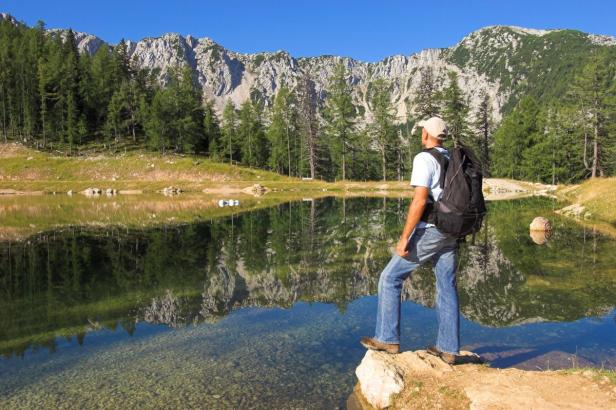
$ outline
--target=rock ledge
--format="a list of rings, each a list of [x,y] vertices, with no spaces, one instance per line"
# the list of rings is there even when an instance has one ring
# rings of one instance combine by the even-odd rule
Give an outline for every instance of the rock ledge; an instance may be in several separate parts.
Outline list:
[[[368,350],[356,371],[358,383],[347,403],[349,409],[397,408],[402,409],[425,408],[470,409],[526,409],[530,408],[553,409],[567,408],[576,409],[616,409],[616,387],[598,372],[592,370],[578,371],[527,371],[516,369],[495,369],[485,365],[469,364],[451,366],[423,350],[409,351],[394,355]],[[461,352],[468,355],[473,353]]]

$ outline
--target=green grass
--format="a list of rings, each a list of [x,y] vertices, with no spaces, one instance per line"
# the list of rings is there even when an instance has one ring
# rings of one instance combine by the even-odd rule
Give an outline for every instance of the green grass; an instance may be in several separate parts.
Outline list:
[[[69,190],[80,191],[89,187],[142,190],[148,192],[156,191],[170,185],[178,186],[185,191],[201,191],[205,189],[215,189],[228,188],[240,189],[259,183],[272,190],[321,191],[325,189],[329,191],[400,190],[408,191],[410,187],[408,181],[396,182],[371,181],[367,182],[347,181],[332,183],[319,180],[308,181],[263,170],[213,161],[205,157],[173,154],[165,155],[133,149],[124,153],[109,155],[90,150],[86,156],[59,156],[31,149],[18,144],[0,144],[0,189],[33,192],[65,192]]]

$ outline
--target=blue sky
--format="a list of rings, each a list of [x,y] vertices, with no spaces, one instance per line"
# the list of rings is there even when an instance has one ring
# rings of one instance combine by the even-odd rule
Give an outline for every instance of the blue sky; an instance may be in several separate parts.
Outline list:
[[[502,24],[536,28],[571,28],[593,33],[616,35],[616,0],[523,0],[509,1],[501,0],[413,1],[384,0],[378,1],[267,0],[203,1],[189,0],[164,1],[158,0],[101,0],[97,1],[73,0],[1,0],[0,9],[31,25],[40,19],[46,22],[48,28],[71,28],[97,35],[107,41],[114,43],[123,38],[135,40],[168,32],[211,38],[225,47],[240,52],[288,50],[294,56],[311,56],[325,54],[344,55],[367,61],[375,61],[394,54],[410,54],[425,48],[451,46],[469,32],[487,25]]]

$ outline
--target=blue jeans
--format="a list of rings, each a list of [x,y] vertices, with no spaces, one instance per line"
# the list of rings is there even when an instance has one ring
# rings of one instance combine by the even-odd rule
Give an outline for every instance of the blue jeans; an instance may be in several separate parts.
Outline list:
[[[438,323],[438,333],[436,347],[442,351],[455,354],[459,353],[459,307],[456,283],[456,259],[457,243],[456,238],[446,235],[433,226],[416,229],[410,237],[409,254],[404,258],[395,253],[380,275],[378,286],[378,304],[375,339],[382,343],[393,344],[398,344],[400,340],[400,325],[401,293],[403,282],[413,271],[426,261],[431,260],[434,267],[437,288],[436,303],[436,308]]]

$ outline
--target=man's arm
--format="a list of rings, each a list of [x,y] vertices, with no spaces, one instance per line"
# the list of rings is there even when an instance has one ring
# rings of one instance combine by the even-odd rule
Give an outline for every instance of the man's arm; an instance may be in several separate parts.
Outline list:
[[[405,225],[398,243],[396,247],[396,251],[399,256],[403,257],[407,256],[408,251],[405,249],[410,235],[417,224],[420,220],[425,208],[429,194],[429,188],[421,186],[415,187],[413,198],[409,206]]]

